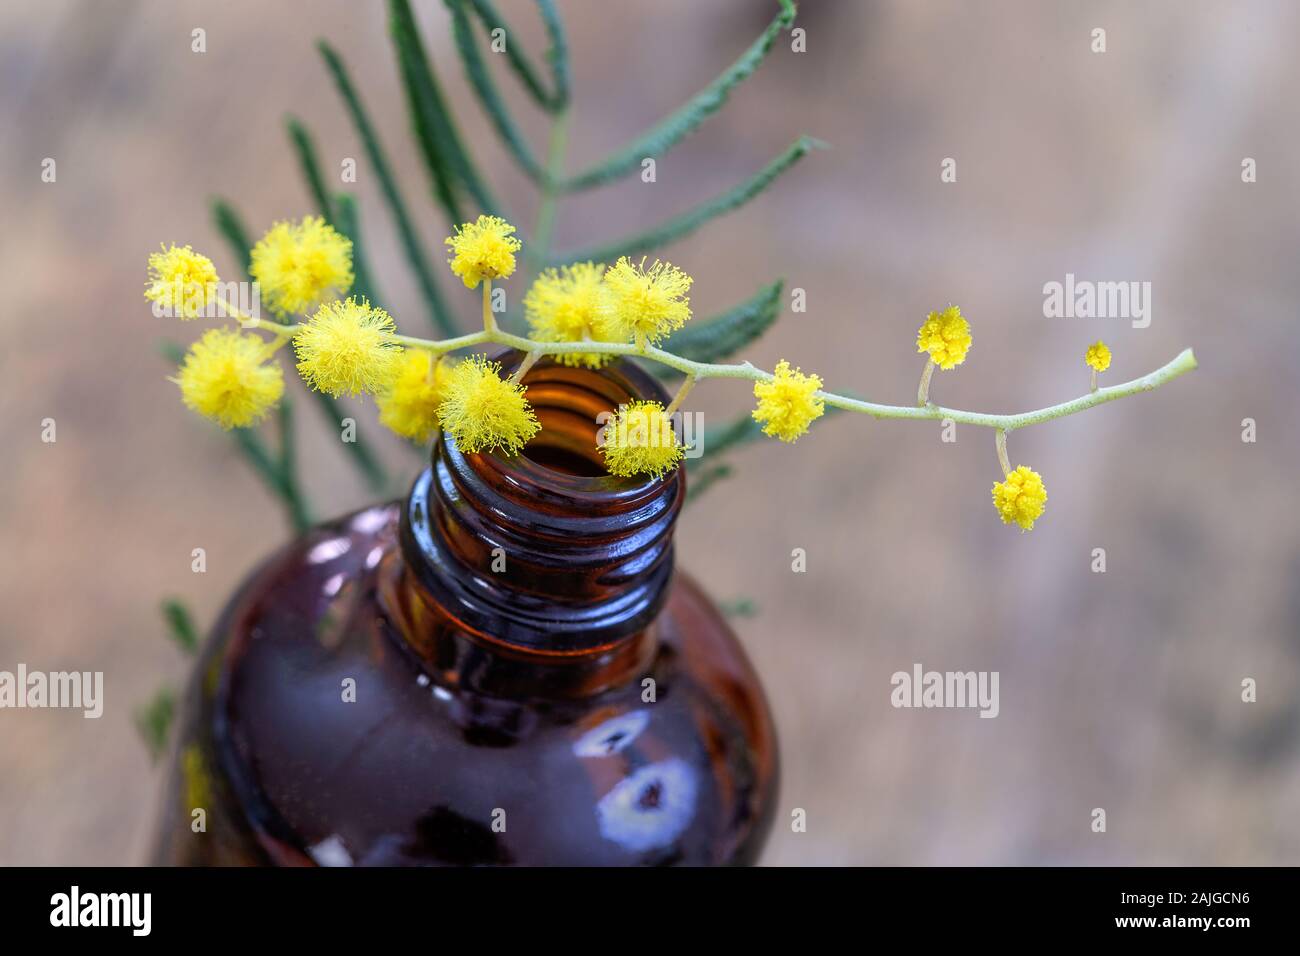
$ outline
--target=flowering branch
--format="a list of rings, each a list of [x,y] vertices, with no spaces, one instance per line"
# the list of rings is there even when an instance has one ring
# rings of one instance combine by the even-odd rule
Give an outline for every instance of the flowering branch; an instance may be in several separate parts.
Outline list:
[[[1102,341],[1088,348],[1084,363],[1093,370],[1090,392],[1076,399],[1033,411],[1000,415],[950,409],[929,400],[934,374],[964,364],[973,341],[969,323],[956,305],[929,314],[916,334],[917,351],[927,356],[915,406],[886,405],[824,390],[822,379],[779,362],[772,372],[744,363],[697,362],[658,345],[691,318],[688,295],[693,279],[669,263],[636,264],[624,257],[610,268],[590,262],[542,271],[522,301],[532,334],[527,338],[501,329],[492,310],[492,282],[512,276],[521,244],[512,225],[497,217],[481,216],[448,237],[450,270],[471,290],[481,286],[483,329],[439,340],[399,335],[391,315],[363,300],[338,300],[352,280],[350,242],[319,220],[277,224],[253,250],[251,272],[262,286],[273,315],[311,314],[306,321],[294,323],[249,316],[223,296],[210,261],[187,248],[169,248],[151,258],[146,297],[184,317],[196,317],[209,306],[247,328],[271,333],[270,341],[229,328],[210,330],[188,353],[176,379],[186,405],[229,428],[254,424],[279,402],[283,389],[282,372],[271,356],[292,342],[300,375],[311,387],[330,395],[373,394],[384,425],[420,443],[445,430],[463,450],[518,454],[542,427],[527,398],[526,373],[542,355],[566,364],[599,368],[618,357],[643,359],[685,374],[685,381],[666,408],[657,400],[625,402],[603,430],[600,449],[611,475],[658,477],[678,467],[685,453],[671,422],[699,381],[712,378],[752,381],[756,405],[751,415],[767,435],[792,444],[831,406],[884,419],[942,420],[994,429],[1003,480],[993,485],[993,502],[1003,522],[1031,530],[1048,500],[1041,476],[1024,464],[1013,468],[1006,447],[1009,432],[1156,388],[1197,367],[1189,348],[1160,369],[1121,385],[1097,388],[1096,373],[1110,367],[1111,352]],[[450,364],[449,352],[500,344],[525,355],[508,379],[498,363],[478,354]],[[327,269],[299,267],[298,262],[333,264]]]
[[[1188,348],[1157,370],[1123,384],[1101,388],[1067,402],[1017,414],[993,414],[959,410],[931,404],[921,407],[880,404],[818,389],[815,395],[827,404],[845,410],[864,413],[878,419],[949,420],[958,423],[1009,431],[1071,415],[1104,403],[1153,390],[1198,367],[1192,348]],[[542,342],[496,329],[440,340],[398,335],[393,340],[405,347],[423,349],[438,355],[483,345],[497,344],[540,356],[562,356],[586,354],[647,359],[699,380],[711,378],[772,382],[776,376],[747,362],[718,364],[693,361],[653,346],[638,348],[634,343],[578,342]],[[247,327],[261,328],[289,338],[301,331],[302,325],[282,325],[262,318],[245,322]]]

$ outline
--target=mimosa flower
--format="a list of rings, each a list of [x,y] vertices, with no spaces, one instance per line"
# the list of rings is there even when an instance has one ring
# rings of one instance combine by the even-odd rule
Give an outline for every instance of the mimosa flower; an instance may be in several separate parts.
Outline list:
[[[1004,524],[1018,524],[1023,531],[1032,530],[1035,522],[1043,513],[1047,496],[1041,476],[1026,466],[1019,466],[1010,473],[1004,481],[995,483],[992,490],[993,501]]]
[[[927,352],[935,365],[944,370],[950,370],[964,361],[972,342],[969,325],[957,306],[950,306],[942,311],[930,313],[918,331],[917,340],[917,352]]]
[[[344,295],[350,290],[353,281],[351,240],[339,233],[320,217],[307,216],[299,222],[278,222],[260,239],[251,252],[250,273],[260,287],[262,301],[277,315],[305,313],[325,300]]]
[[[588,262],[542,271],[523,300],[526,318],[532,328],[532,339],[543,342],[617,341],[608,331],[608,323],[602,309],[604,290],[602,282],[605,266]],[[554,360],[566,365],[599,368],[613,360],[615,356],[592,353],[556,355]]]
[[[201,316],[214,296],[218,277],[216,269],[210,259],[193,251],[191,247],[172,245],[149,255],[145,298],[156,303],[155,310],[188,320]]]
[[[447,375],[438,414],[442,427],[451,434],[460,450],[469,453],[500,449],[509,455],[517,454],[541,427],[525,396],[526,387],[501,379],[499,363],[490,361],[481,355],[473,355],[458,363]]]
[[[216,422],[224,429],[249,426],[261,420],[280,399],[284,390],[283,372],[278,364],[268,361],[272,347],[258,336],[223,327],[209,330],[189,349],[174,381],[179,385],[184,403],[190,409]]]
[[[401,352],[394,338],[395,322],[384,310],[350,298],[343,302],[333,302],[322,306],[294,337],[294,346],[299,360],[297,367],[302,376],[313,388],[336,397],[346,393],[352,395],[377,392],[392,381]]]
[[[421,349],[403,351],[398,362],[394,377],[387,387],[379,392],[376,397],[379,410],[379,421],[395,433],[419,443],[427,443],[439,429],[438,410],[450,370],[448,363]]]
[[[645,260],[634,266],[627,257],[622,257],[604,275],[606,293],[602,306],[610,333],[641,346],[647,343],[653,344],[684,325],[691,316],[688,293],[693,281],[690,276],[668,263],[656,261],[647,270],[644,266]]]
[[[1088,347],[1085,358],[1086,364],[1096,372],[1103,372],[1107,370],[1111,362],[1111,351],[1103,341],[1099,340]]]
[[[755,383],[754,394],[758,404],[752,415],[754,420],[763,424],[763,433],[788,443],[793,442],[807,431],[810,424],[824,413],[824,401],[815,395],[823,386],[821,378],[815,374],[804,375],[797,369],[791,370],[787,361],[783,360],[775,368],[773,381]]]
[[[457,226],[454,235],[445,239],[445,244],[452,248],[453,255],[449,262],[452,272],[463,280],[465,286],[472,289],[477,287],[483,279],[506,278],[513,273],[516,265],[514,253],[520,250],[521,242],[513,236],[516,228],[499,217],[480,215],[476,222]]]
[[[603,447],[606,469],[615,476],[626,477],[643,474],[656,478],[674,469],[684,456],[684,451],[679,443],[671,421],[662,405],[654,401],[634,401],[620,406],[617,415],[604,425]]]

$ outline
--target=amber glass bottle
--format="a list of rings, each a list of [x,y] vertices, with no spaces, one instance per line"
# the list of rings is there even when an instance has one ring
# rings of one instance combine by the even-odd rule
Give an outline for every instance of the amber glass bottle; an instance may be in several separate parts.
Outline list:
[[[462,453],[444,437],[405,502],[370,508],[309,532],[270,559],[244,584],[215,625],[183,707],[155,860],[169,864],[338,865],[516,864],[527,865],[721,864],[754,862],[772,822],[777,777],[776,742],[769,712],[752,667],[720,614],[692,582],[674,570],[672,536],[686,487],[683,469],[661,479],[617,479],[604,474],[596,447],[598,415],[633,397],[664,397],[653,379],[626,363],[597,372],[542,362],[525,379],[543,429],[519,457]]]

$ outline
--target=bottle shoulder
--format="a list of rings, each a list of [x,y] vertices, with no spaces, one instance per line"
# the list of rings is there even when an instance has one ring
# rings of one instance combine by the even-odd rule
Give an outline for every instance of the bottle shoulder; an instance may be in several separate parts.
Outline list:
[[[385,563],[399,559],[396,505],[356,513],[315,531],[271,558],[238,593],[212,637],[200,734],[208,734],[215,769],[266,851],[278,862],[373,864],[743,862],[756,851],[769,821],[776,776],[776,751],[770,716],[756,677],[729,627],[696,585],[679,573],[655,627],[655,647],[639,676],[587,698],[514,698],[478,693],[437,679],[437,669],[406,651],[378,597]]]

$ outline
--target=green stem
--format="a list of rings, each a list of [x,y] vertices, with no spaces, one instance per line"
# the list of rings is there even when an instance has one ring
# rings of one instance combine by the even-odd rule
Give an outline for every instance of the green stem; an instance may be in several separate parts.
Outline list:
[[[1154,389],[1198,367],[1191,348],[1184,350],[1166,365],[1146,375],[1123,384],[1107,387],[1069,401],[1033,411],[1001,415],[966,411],[928,404],[922,407],[884,405],[820,390],[816,396],[832,407],[864,413],[879,419],[950,420],[960,423],[1010,431],[1074,414],[1098,405]],[[483,344],[501,344],[517,350],[545,355],[597,354],[648,359],[698,379],[713,378],[740,379],[758,382],[771,381],[774,375],[747,362],[739,364],[718,364],[692,361],[653,346],[638,347],[635,343],[585,342],[540,342],[495,328],[436,342],[408,336],[395,336],[395,342],[406,347],[426,349],[438,355]],[[303,326],[282,325],[261,318],[256,325],[283,337],[295,335]]]
[[[526,274],[529,286],[549,257],[556,211],[559,181],[562,177],[568,139],[568,113],[567,109],[556,114],[549,132],[546,174],[541,186],[538,212],[533,231],[533,239],[526,252]]]

